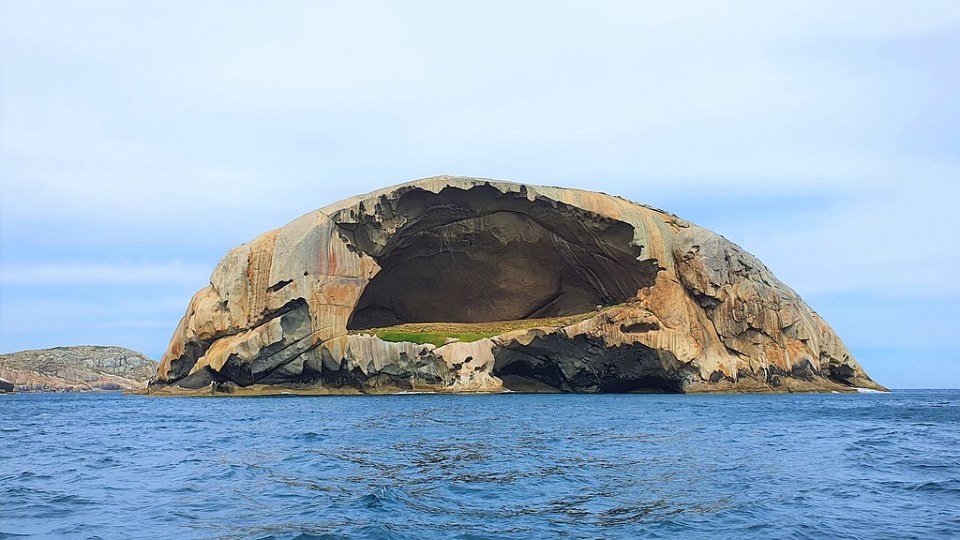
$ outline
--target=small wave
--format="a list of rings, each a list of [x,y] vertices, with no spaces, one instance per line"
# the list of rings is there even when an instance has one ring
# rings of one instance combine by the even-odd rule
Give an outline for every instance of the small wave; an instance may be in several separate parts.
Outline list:
[[[48,501],[50,504],[59,505],[90,505],[92,502],[80,496],[72,494],[58,494],[51,497]]]
[[[394,503],[401,502],[397,494],[393,489],[383,486],[377,488],[372,492],[362,496],[357,500],[364,506],[371,509],[381,509]]]
[[[960,479],[951,478],[938,481],[910,481],[892,480],[879,483],[889,489],[895,489],[910,492],[929,492],[952,493],[960,493]]]
[[[340,538],[340,537],[332,535],[326,534],[299,533],[293,540],[332,540]]]
[[[0,479],[5,481],[10,480],[48,480],[53,478],[53,476],[48,474],[41,474],[35,473],[31,471],[22,471],[19,475],[6,477],[0,477]]]
[[[936,481],[932,481],[917,483],[912,487],[913,490],[918,491],[950,493],[954,494],[960,493],[960,481],[951,479],[950,480]]]
[[[305,440],[317,440],[326,439],[327,435],[311,431],[305,432],[296,437],[296,439]]]

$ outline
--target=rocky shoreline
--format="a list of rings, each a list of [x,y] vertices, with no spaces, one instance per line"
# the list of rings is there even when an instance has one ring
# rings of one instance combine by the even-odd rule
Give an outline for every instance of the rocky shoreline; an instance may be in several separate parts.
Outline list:
[[[321,384],[287,385],[264,385],[256,384],[244,387],[228,384],[226,386],[214,384],[206,387],[191,389],[165,387],[147,388],[122,392],[126,395],[139,395],[155,397],[313,397],[336,396],[406,396],[430,394],[447,395],[559,394],[564,392],[558,390],[540,391],[507,390],[495,391],[474,391],[470,392],[454,391],[444,387],[436,387],[429,389],[392,387],[380,388],[326,387]],[[711,388],[683,393],[692,395],[787,394],[858,394],[868,392],[890,393],[888,390],[867,389],[843,386],[828,388],[817,386],[807,389],[780,387],[776,388],[760,387],[753,389],[740,387],[732,389]],[[648,395],[661,393],[657,392],[633,391],[622,394]]]

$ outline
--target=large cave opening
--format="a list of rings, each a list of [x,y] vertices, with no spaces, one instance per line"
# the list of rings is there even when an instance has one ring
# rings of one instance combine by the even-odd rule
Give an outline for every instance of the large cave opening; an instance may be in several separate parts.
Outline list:
[[[449,187],[435,193],[414,187],[394,200],[380,198],[375,218],[340,226],[344,236],[357,250],[375,258],[382,270],[366,285],[347,327],[356,330],[418,322],[485,322],[563,316],[594,310],[596,306],[622,303],[634,295],[639,288],[652,285],[659,267],[654,259],[640,260],[642,246],[634,245],[634,227],[624,222],[606,218],[579,208],[543,198],[528,199],[526,192],[505,193],[487,185],[464,190]]]

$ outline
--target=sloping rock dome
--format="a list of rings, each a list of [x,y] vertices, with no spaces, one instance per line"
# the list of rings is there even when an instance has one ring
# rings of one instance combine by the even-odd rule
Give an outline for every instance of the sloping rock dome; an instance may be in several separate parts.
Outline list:
[[[150,386],[153,392],[270,392],[331,393],[421,391],[707,392],[712,391],[817,391],[880,387],[868,377],[827,323],[752,256],[722,237],[665,212],[605,194],[473,178],[444,176],[424,179],[341,201],[306,215],[230,251],[215,268],[209,285],[193,297]]]

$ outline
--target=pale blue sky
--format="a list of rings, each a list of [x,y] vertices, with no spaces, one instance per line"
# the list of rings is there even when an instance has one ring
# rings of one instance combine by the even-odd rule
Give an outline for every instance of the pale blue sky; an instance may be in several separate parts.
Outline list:
[[[960,219],[960,1],[516,2],[68,2],[3,0],[0,16],[0,352],[73,344],[117,344],[159,357],[189,300],[227,249],[311,210],[356,193],[435,174],[463,174],[603,191],[667,209],[728,237],[755,254],[831,323],[875,380],[893,387],[960,387],[960,355],[957,351],[960,259],[955,245]]]

